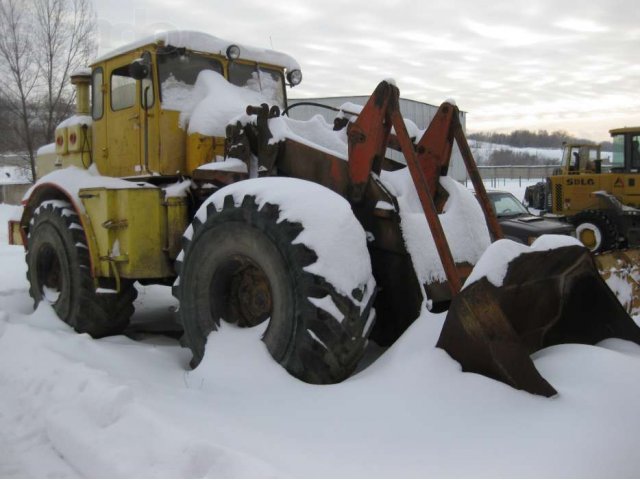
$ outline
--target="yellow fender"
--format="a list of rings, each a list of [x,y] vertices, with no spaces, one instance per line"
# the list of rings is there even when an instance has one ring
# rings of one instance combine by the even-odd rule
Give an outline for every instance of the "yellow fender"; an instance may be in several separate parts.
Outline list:
[[[89,251],[91,266],[91,274],[95,282],[99,271],[99,255],[96,239],[91,222],[89,218],[71,195],[54,183],[41,183],[28,192],[28,196],[23,200],[24,210],[20,222],[20,226],[25,250],[28,249],[27,241],[29,228],[31,219],[35,211],[40,204],[48,200],[61,200],[66,201],[70,204],[80,220],[86,239],[86,245]]]

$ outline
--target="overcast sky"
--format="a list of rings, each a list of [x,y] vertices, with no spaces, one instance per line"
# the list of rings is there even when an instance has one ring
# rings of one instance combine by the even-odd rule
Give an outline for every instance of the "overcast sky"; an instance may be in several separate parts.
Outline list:
[[[454,0],[442,1],[374,0],[270,1],[258,0],[95,0],[100,30],[100,53],[156,31],[176,28],[203,31],[234,42],[283,51],[295,57],[302,67],[304,81],[288,95],[295,98],[370,94],[381,79],[394,78],[403,97],[435,104],[453,97],[460,108],[468,112],[466,128],[470,131],[486,130],[509,131],[519,128],[561,130],[600,141],[609,138],[608,130],[615,127],[640,125],[640,0]]]

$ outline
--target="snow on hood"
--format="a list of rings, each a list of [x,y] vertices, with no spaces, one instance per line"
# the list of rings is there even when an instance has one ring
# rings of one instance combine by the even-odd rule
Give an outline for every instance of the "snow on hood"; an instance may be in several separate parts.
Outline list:
[[[27,200],[36,189],[44,184],[54,184],[63,190],[73,202],[78,210],[84,213],[84,208],[79,196],[80,189],[89,188],[129,189],[134,188],[158,188],[153,185],[145,182],[134,182],[112,177],[101,176],[95,164],[87,170],[72,166],[51,172],[40,179],[24,194],[23,201]]]
[[[248,173],[248,169],[246,163],[239,159],[235,158],[228,158],[224,160],[218,160],[201,165],[196,169],[201,171],[205,170],[210,171],[219,171],[241,173]]]
[[[307,121],[295,120],[289,117],[278,117],[269,120],[269,128],[274,137],[269,142],[270,144],[285,140],[287,138],[342,159],[347,161],[348,155],[348,141],[346,130],[334,131],[332,126],[320,115],[316,115]]]
[[[188,179],[180,181],[171,184],[165,185],[161,187],[164,192],[165,198],[176,197],[182,198],[187,196],[189,191],[192,186],[192,181]]]
[[[257,106],[266,103],[271,103],[268,98],[253,90],[233,85],[217,72],[206,70],[199,74],[195,84],[188,93],[183,92],[180,108],[182,112],[180,116],[180,127],[187,128],[188,134],[197,133],[207,136],[225,137],[226,133],[226,126],[239,121],[244,124],[256,122],[256,115],[246,115],[246,106],[251,105]],[[269,127],[273,135],[270,143],[282,141],[288,138],[346,160],[348,148],[347,138],[345,129],[336,132],[320,115],[316,115],[309,121],[300,121],[284,116],[269,119]]]
[[[446,276],[416,190],[408,168],[392,172],[382,171],[381,180],[397,198],[400,209],[401,227],[407,249],[411,256],[415,271],[420,284],[446,281]],[[449,197],[439,218],[448,241],[455,262],[468,262],[473,265],[477,263],[483,253],[490,243],[489,233],[481,207],[471,192],[458,182],[449,177],[440,177],[440,184],[448,192]]]
[[[240,49],[240,58],[247,60],[284,67],[289,71],[300,70],[300,66],[294,58],[286,54],[272,50],[253,47],[222,39],[206,33],[186,30],[173,30],[161,32],[142,38],[111,51],[95,60],[92,64],[96,64],[106,60],[144,46],[161,42],[179,48],[185,48],[189,50],[214,54],[226,55],[227,48],[231,45],[238,45]]]
[[[364,106],[362,105],[350,102],[345,102],[339,107],[339,111],[335,118],[346,118],[352,121],[356,121],[357,117],[363,110]],[[409,137],[414,137],[416,141],[420,139],[426,130],[421,130],[410,118],[403,118]],[[392,128],[390,133],[395,134],[395,128]]]
[[[287,139],[287,138],[324,152],[344,160],[348,160],[348,140],[346,128],[337,131],[333,131],[333,125],[329,124],[321,115],[317,115],[306,121],[296,120],[286,116],[269,119],[269,128],[274,137],[270,140],[271,144]],[[355,121],[356,117],[352,114],[360,114],[364,106],[347,102],[341,106],[336,118],[342,118],[346,117]],[[418,128],[414,122],[405,118],[404,121],[410,136],[419,139],[424,132]],[[394,128],[391,133],[395,133]]]

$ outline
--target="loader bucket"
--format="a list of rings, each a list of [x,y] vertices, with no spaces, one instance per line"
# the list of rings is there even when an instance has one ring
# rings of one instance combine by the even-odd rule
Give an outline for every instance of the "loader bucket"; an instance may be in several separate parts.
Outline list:
[[[631,318],[601,277],[588,250],[580,246],[565,246],[557,249],[524,253],[510,262],[501,287],[496,287],[484,277],[468,285],[453,299],[437,345],[461,364],[463,370],[479,373],[506,383],[515,388],[548,397],[557,394],[556,390],[540,375],[530,357],[532,353],[548,346],[564,343],[594,344],[606,338],[615,337],[640,343],[640,329]]]
[[[626,310],[631,315],[636,315],[640,314],[640,249],[627,249],[625,250],[617,250],[596,255],[594,257],[597,268],[600,274],[610,288],[616,295]]]

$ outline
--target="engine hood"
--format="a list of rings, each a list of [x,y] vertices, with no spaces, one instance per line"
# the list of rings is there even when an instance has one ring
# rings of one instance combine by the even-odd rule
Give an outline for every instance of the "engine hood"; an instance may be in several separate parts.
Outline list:
[[[556,220],[550,220],[535,216],[529,215],[511,217],[499,217],[498,219],[505,235],[510,238],[514,238],[526,244],[531,237],[537,237],[544,234],[553,234],[570,235],[575,236],[575,230],[572,225]]]

